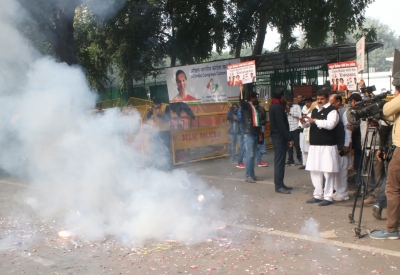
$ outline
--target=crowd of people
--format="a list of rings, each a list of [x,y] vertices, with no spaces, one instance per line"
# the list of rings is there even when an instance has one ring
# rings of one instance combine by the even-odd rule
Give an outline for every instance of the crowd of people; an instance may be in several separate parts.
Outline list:
[[[305,202],[322,206],[330,205],[336,201],[349,200],[348,181],[348,170],[354,166],[356,182],[363,182],[361,178],[367,176],[362,173],[363,144],[368,128],[375,127],[379,130],[379,137],[376,145],[379,149],[373,157],[374,165],[366,183],[367,200],[374,203],[372,215],[381,220],[382,209],[387,207],[387,219],[386,228],[378,232],[371,234],[371,238],[380,239],[399,239],[398,227],[400,218],[400,175],[397,171],[400,167],[400,151],[396,149],[400,144],[399,118],[400,114],[400,71],[394,75],[392,84],[395,88],[395,98],[384,105],[381,118],[366,118],[358,120],[351,119],[351,112],[368,104],[358,104],[362,101],[367,101],[374,95],[366,96],[357,92],[350,94],[344,106],[342,96],[329,88],[318,90],[315,101],[310,97],[303,98],[300,94],[297,99],[298,104],[294,103],[293,97],[285,97],[284,89],[277,89],[273,92],[273,96],[269,110],[269,116],[271,140],[274,148],[274,176],[275,192],[289,195],[293,188],[284,184],[285,166],[295,166],[294,151],[300,165],[299,169],[309,171],[314,190],[313,197]],[[266,146],[263,134],[266,121],[265,109],[260,106],[257,93],[251,91],[246,98],[241,84],[239,104],[233,104],[226,117],[229,122],[229,134],[231,142],[231,160],[235,162],[236,143],[239,147],[237,162],[237,167],[246,169],[245,182],[253,183],[262,179],[255,175],[254,167],[257,159],[258,166],[266,166],[261,158]],[[386,172],[383,163],[390,161]]]

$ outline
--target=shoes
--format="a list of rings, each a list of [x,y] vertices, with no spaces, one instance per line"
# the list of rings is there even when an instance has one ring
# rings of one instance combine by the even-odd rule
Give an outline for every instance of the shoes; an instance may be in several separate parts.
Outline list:
[[[372,209],[372,213],[373,217],[374,217],[379,220],[381,220],[382,209],[379,205],[375,204],[376,205],[373,205]]]
[[[319,203],[323,201],[319,199],[317,199],[313,197],[312,199],[309,199],[305,202],[310,204],[313,203]]]
[[[239,164],[237,164],[236,167],[239,168],[244,169],[245,167],[245,165],[241,163]]]
[[[303,170],[307,167],[303,165],[298,168],[299,170]]]
[[[252,179],[256,181],[262,181],[262,178],[256,176],[255,175]]]
[[[294,161],[293,163],[289,163],[289,162],[285,164],[286,168],[288,166],[295,166],[295,165]]]
[[[331,202],[333,201],[323,200],[317,205],[321,206],[325,206],[333,204],[333,202]]]
[[[286,188],[278,188],[280,189],[275,189],[275,192],[278,193],[287,194],[291,194],[291,192],[290,191],[285,189]]]
[[[370,237],[373,239],[398,239],[400,238],[399,233],[400,232],[388,232],[384,229],[381,230],[381,231],[374,233],[370,234]]]
[[[257,183],[255,182],[257,181],[252,178],[247,178],[246,177],[245,182],[252,183]]]
[[[291,187],[289,187],[285,185],[284,184],[282,188],[286,190],[293,190],[293,188]]]
[[[261,161],[258,163],[258,167],[267,167],[268,165],[269,164],[263,161]]]
[[[342,201],[349,200],[349,196],[348,195],[344,196],[335,196],[334,194],[333,199],[335,201]]]
[[[368,197],[364,199],[364,204],[374,204],[376,201],[376,197],[374,196],[368,196]]]

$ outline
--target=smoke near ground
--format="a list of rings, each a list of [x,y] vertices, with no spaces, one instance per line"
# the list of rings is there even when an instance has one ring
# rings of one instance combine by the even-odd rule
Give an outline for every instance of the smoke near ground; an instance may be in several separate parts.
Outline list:
[[[102,114],[87,112],[95,106],[96,94],[89,89],[82,69],[55,62],[52,58],[39,56],[16,30],[14,26],[23,14],[20,7],[13,0],[4,0],[0,9],[0,99],[2,103],[0,110],[0,167],[10,174],[26,180],[32,187],[24,196],[24,202],[33,208],[43,221],[54,221],[56,225],[87,239],[96,239],[110,234],[122,239],[140,241],[151,238],[161,239],[172,238],[181,241],[198,241],[211,237],[217,225],[211,221],[219,219],[221,192],[207,186],[200,178],[178,169],[168,173],[154,168],[141,166],[142,157],[139,114],[134,112],[129,115],[117,109],[108,110]],[[162,162],[162,156],[156,156],[154,162]],[[13,213],[17,218],[24,213]]]

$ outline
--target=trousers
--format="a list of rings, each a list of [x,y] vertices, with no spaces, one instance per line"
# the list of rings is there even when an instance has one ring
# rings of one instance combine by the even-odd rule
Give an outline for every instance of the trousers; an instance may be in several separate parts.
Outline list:
[[[320,199],[320,200],[324,199],[329,201],[333,201],[333,189],[335,176],[334,174],[336,173],[326,172],[314,171],[310,171],[310,174],[313,185],[315,189],[313,195],[316,199]],[[325,179],[325,188],[323,187],[324,183],[324,177]]]
[[[400,149],[398,146],[394,152],[391,160],[388,167],[388,176],[386,184],[387,208],[387,213],[386,232],[397,232],[398,230],[400,215],[400,154]]]

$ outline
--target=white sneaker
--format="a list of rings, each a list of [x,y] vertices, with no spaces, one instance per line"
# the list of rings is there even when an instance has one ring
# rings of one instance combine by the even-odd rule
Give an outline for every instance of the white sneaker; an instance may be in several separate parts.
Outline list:
[[[342,201],[349,200],[349,196],[347,195],[345,196],[334,196],[332,197],[334,201]]]

